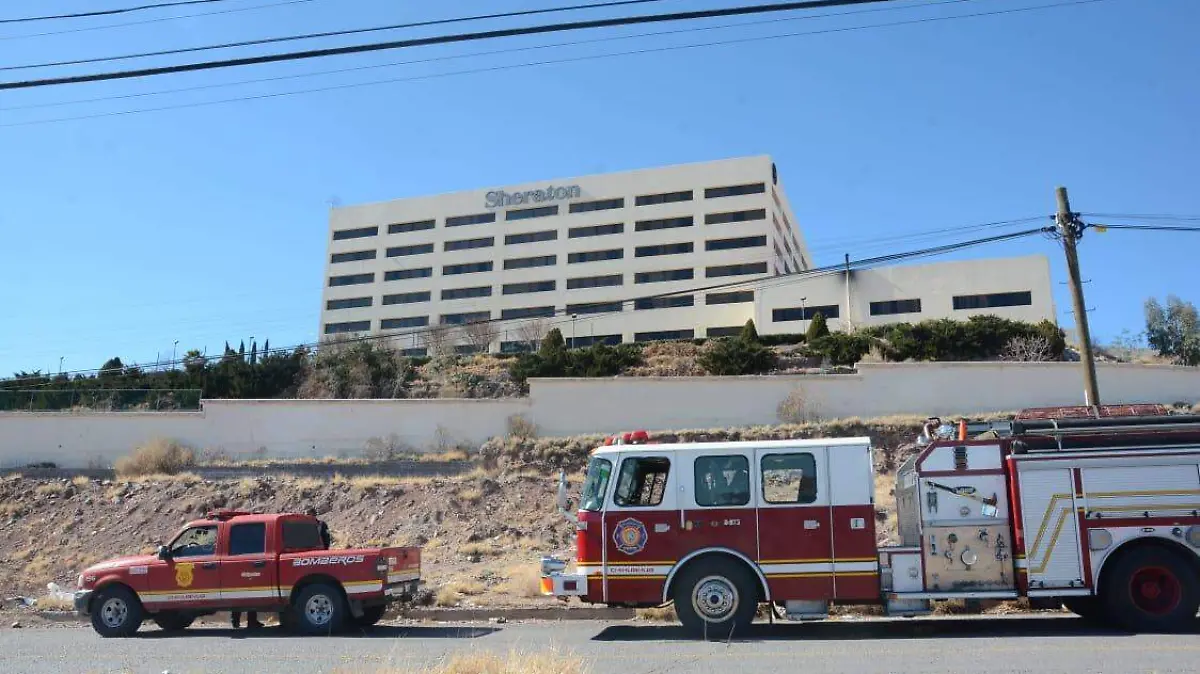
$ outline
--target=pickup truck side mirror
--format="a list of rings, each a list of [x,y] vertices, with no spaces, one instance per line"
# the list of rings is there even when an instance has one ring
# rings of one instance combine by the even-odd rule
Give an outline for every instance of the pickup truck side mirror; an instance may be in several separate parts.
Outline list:
[[[156,555],[160,560],[165,561],[169,560],[171,557],[170,549],[165,545],[159,544],[156,549]]]

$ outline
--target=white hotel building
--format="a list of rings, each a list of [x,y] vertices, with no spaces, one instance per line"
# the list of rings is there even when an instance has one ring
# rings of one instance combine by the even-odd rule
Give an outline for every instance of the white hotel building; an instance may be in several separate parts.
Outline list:
[[[423,354],[423,335],[434,325],[491,321],[496,333],[491,349],[509,351],[522,347],[531,322],[557,325],[568,340],[578,345],[719,336],[734,333],[751,317],[762,334],[802,332],[817,311],[825,315],[832,329],[988,313],[1021,320],[1055,319],[1048,260],[1039,256],[878,268],[805,277],[775,278],[815,267],[771,157],[757,156],[565,179],[336,208],[332,210],[320,326],[322,339],[368,334],[397,334],[399,347]]]

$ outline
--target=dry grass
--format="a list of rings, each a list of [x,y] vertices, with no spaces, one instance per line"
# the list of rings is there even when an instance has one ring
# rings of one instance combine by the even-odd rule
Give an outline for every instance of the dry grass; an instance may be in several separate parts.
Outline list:
[[[72,598],[55,595],[47,595],[37,599],[36,607],[40,610],[51,611],[72,611],[74,608]]]
[[[677,622],[678,620],[673,604],[668,606],[651,608],[637,609],[635,613],[637,619],[642,620],[656,622]]]
[[[190,472],[184,472],[172,474],[157,473],[138,476],[128,481],[142,483],[172,482],[188,484],[193,484],[201,481],[202,479],[198,474]]]
[[[175,441],[158,438],[136,448],[130,455],[119,458],[115,464],[117,475],[122,478],[161,474],[166,475],[177,474],[196,465],[196,457],[194,451]]]
[[[497,589],[498,593],[521,598],[532,598],[541,596],[541,578],[539,565],[534,564],[522,564],[510,568],[506,579]]]
[[[481,502],[484,496],[482,489],[478,487],[469,487],[457,491],[456,498],[462,503],[470,505],[475,505]]]
[[[458,552],[463,555],[469,557],[480,557],[478,558],[502,554],[502,549],[494,544],[489,542],[470,542],[459,547]]]
[[[75,487],[80,488],[84,488],[88,487],[91,483],[90,478],[83,476],[77,476],[70,481]]]
[[[62,496],[67,490],[67,485],[60,482],[52,482],[40,485],[35,489],[35,493],[40,496]]]
[[[398,668],[388,666],[374,671],[378,674],[583,674],[587,671],[584,659],[578,656],[562,653],[552,649],[536,653],[521,652],[514,650],[503,656],[489,651],[481,651],[455,655],[435,666],[416,670],[408,667]],[[352,668],[335,670],[338,674],[367,672],[360,665]]]
[[[487,590],[486,586],[476,581],[456,581],[439,588],[435,596],[436,606],[447,607],[457,606],[464,597],[481,595]]]
[[[456,448],[443,451],[422,453],[416,455],[416,460],[420,462],[445,462],[466,461],[470,458],[465,450]]]

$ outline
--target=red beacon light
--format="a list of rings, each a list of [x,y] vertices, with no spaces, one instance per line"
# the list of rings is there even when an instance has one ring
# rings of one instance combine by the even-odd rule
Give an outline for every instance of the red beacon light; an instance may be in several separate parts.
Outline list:
[[[206,519],[221,521],[226,521],[235,517],[253,514],[245,511],[227,510],[219,510],[217,511],[206,513]]]

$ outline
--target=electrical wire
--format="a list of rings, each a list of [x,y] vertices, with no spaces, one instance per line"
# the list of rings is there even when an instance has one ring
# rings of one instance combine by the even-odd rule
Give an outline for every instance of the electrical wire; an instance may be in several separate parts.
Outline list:
[[[431,80],[462,75],[480,74],[528,67],[581,62],[625,56],[631,56],[717,46],[724,46],[779,39],[840,33],[879,28],[886,28],[960,19],[975,18],[1104,2],[1110,0],[1074,0],[1041,5],[939,17],[930,17],[873,24],[806,31],[650,48],[486,67],[364,82],[332,85],[305,89],[144,108],[132,109],[0,124],[0,128],[28,126],[210,106],[238,102],[268,99],[389,84]]]
[[[774,13],[804,9],[895,1],[891,0],[805,0],[800,2],[765,4],[718,9],[599,19],[435,36],[253,56],[213,61],[195,62],[157,67],[30,80],[1,82],[0,90],[22,89],[65,84],[115,80],[279,62],[302,60],[331,56],[373,52],[439,44],[448,44],[509,37],[582,30],[598,28],[743,15]],[[1104,1],[1100,0],[1077,0],[1078,3]]]
[[[710,26],[702,26],[624,35],[620,35],[468,53],[447,55],[327,70],[199,85],[154,91],[41,103],[26,105],[0,107],[0,111],[35,109],[173,94],[295,79],[299,79],[392,67],[466,59],[555,48],[570,47],[592,44],[753,26],[882,12],[901,11],[972,2],[977,0],[936,0],[918,5],[876,7],[847,11],[768,19]]]
[[[1133,214],[1111,213],[1081,213],[1080,215],[1091,217],[1139,220],[1159,220],[1182,221],[1200,221],[1200,215],[1183,215],[1161,214]]]
[[[0,36],[0,41],[17,40],[76,33],[98,31],[193,18],[213,16],[286,6],[310,2],[315,0],[286,0],[281,2],[276,2],[244,7],[239,7],[206,12],[199,12],[188,14],[179,14],[129,22],[96,26],[81,27],[69,29],[8,36]]]
[[[123,14],[165,8],[177,7],[189,5],[209,4],[228,1],[226,0],[178,0],[171,2],[148,4],[130,7],[66,14],[50,15],[5,19],[0,19],[0,24],[10,24],[65,19],[70,19],[91,17]]]
[[[1200,226],[1185,226],[1151,225],[1113,224],[1095,223],[1088,223],[1086,228],[1100,230],[1104,229],[1111,230],[1130,230],[1145,231],[1168,232],[1177,232],[1200,233]]]
[[[659,2],[664,0],[615,0],[588,4],[488,14],[396,24],[374,27],[294,35],[167,50],[112,56],[0,67],[0,71],[4,71],[86,64],[206,51],[277,43],[387,31],[418,27],[425,27],[483,20],[575,11]]]
[[[718,290],[749,287],[756,288],[769,288],[845,272],[863,270],[902,260],[935,256],[988,244],[1014,240],[1043,233],[1051,227],[1041,227],[909,251],[861,259],[769,277],[758,277],[640,296],[606,303],[637,307],[638,303]],[[439,330],[453,329],[461,326],[441,324],[417,330],[351,337],[339,340],[338,344],[372,341],[412,339]],[[329,342],[317,341],[275,348],[258,353],[260,357],[270,354],[286,354],[300,348],[317,348]],[[514,326],[548,317],[536,317],[532,319],[492,318],[475,323],[482,324],[506,323]],[[0,386],[31,380],[40,380],[46,377],[0,378]],[[63,371],[62,375],[98,374],[100,368]],[[163,368],[184,364],[184,358],[160,363]],[[551,317],[570,316],[565,308],[554,312]]]

